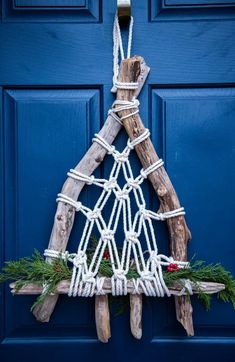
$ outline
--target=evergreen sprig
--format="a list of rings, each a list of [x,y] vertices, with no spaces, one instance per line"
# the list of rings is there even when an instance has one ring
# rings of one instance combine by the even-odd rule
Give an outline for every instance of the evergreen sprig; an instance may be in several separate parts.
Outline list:
[[[72,268],[68,265],[67,261],[60,258],[54,259],[51,263],[46,262],[44,258],[39,251],[35,250],[32,256],[19,259],[18,261],[7,261],[4,266],[0,275],[0,283],[11,281],[15,281],[15,287],[16,291],[20,290],[23,286],[34,283],[44,286],[43,292],[36,300],[31,309],[32,310],[39,304],[45,300],[46,296],[54,292],[58,283],[63,280],[70,280],[72,275]],[[202,281],[222,283],[225,285],[225,289],[217,293],[218,298],[224,302],[231,302],[235,309],[235,281],[230,272],[226,271],[224,267],[220,264],[206,264],[202,261],[195,261],[191,260],[190,268],[180,269],[173,272],[164,271],[163,276],[167,286],[171,287],[174,282],[179,282],[183,279],[188,279],[197,285],[197,283]],[[113,273],[110,259],[103,259],[100,265],[99,274],[106,277],[111,277]],[[199,290],[198,298],[204,305],[207,310],[210,308],[211,300],[211,295]],[[139,276],[133,264],[129,270],[127,276],[128,279],[136,278]],[[95,249],[95,240],[92,247],[88,250],[88,264],[91,259]]]

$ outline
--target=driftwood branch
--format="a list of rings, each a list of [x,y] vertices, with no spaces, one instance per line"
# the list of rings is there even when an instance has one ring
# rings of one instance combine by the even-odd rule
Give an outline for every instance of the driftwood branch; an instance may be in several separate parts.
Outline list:
[[[180,203],[173,186],[163,166],[149,175],[148,177],[159,198],[161,211],[164,212],[180,208]],[[168,230],[169,230],[171,254],[175,260],[187,261],[187,244],[191,236],[184,217],[182,216],[167,219]],[[176,313],[178,321],[183,325],[188,335],[192,336],[194,333],[192,315],[192,306],[188,297],[177,297],[175,299]],[[123,82],[136,81],[140,72],[140,57],[134,57],[129,59],[123,60],[120,73],[119,80]],[[135,147],[138,156],[144,168],[146,168],[157,161],[159,158],[150,139],[147,139]],[[143,133],[145,129],[138,113],[124,120],[123,124],[131,140],[135,139]],[[132,100],[134,94],[132,90],[125,90],[118,93],[117,98],[121,100]],[[122,117],[133,111],[131,110],[124,110],[118,115]]]
[[[59,251],[65,251],[67,245],[74,221],[75,212],[74,208],[67,204],[59,202],[58,204],[48,248],[49,248]],[[77,171],[90,176],[103,160],[106,154],[106,150],[97,143],[95,142],[89,149],[83,158],[75,168]],[[96,323],[98,336],[102,336],[99,340],[105,340],[108,334],[109,326],[104,326],[104,321],[109,324],[109,318],[102,319],[102,314],[107,312],[108,304],[104,302],[103,298],[97,295],[96,300]],[[47,297],[44,302],[36,307],[33,312],[37,320],[44,322],[48,322],[57,302],[58,294],[54,294]],[[101,136],[110,144],[112,144],[122,126],[109,115],[99,134]],[[68,178],[64,184],[61,192],[75,200],[77,200],[81,191],[85,183]],[[138,80],[138,88],[135,93],[136,98],[140,92],[149,73],[149,69],[142,58],[141,60],[140,70],[137,82]],[[49,263],[51,258],[46,258]],[[104,311],[101,310],[103,305]]]
[[[95,301],[95,313],[96,325],[97,335],[99,340],[104,343],[107,343],[109,339],[111,336],[110,321],[110,317],[108,299],[108,295],[99,295],[101,296],[96,296]]]
[[[225,289],[225,285],[220,283],[210,282],[199,282],[195,283],[191,282],[192,291],[195,295],[201,292],[208,294],[212,294],[217,293]],[[36,295],[41,294],[43,290],[43,286],[38,284],[30,284],[23,286],[20,290],[16,291],[16,282],[10,284],[12,294],[23,295]],[[188,292],[186,290],[182,291],[182,285],[184,285],[183,280],[180,282],[175,282],[169,289],[170,293],[175,296],[184,295],[188,295]],[[64,280],[59,282],[56,288],[54,293],[59,294],[68,294],[70,284],[70,280]],[[103,290],[106,295],[112,293],[111,278],[106,278],[103,285]],[[127,280],[127,293],[135,295],[135,288],[132,280]],[[141,286],[139,286],[140,293],[144,293],[144,292]],[[56,295],[52,294],[51,296]]]
[[[130,294],[129,299],[130,297],[130,326],[132,335],[137,339],[141,339],[142,335],[142,314],[143,302],[143,298],[142,294]]]

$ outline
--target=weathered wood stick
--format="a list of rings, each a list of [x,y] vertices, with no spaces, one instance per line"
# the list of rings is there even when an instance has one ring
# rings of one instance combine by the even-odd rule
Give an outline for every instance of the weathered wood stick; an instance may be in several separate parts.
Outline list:
[[[104,343],[107,343],[110,337],[111,337],[110,320],[109,306],[108,299],[108,295],[99,295],[101,296],[96,296],[95,301],[95,313],[96,325],[97,335],[99,340]]]
[[[217,293],[225,289],[225,285],[221,283],[209,282],[199,282],[195,283],[191,282],[192,290],[194,294],[198,294],[199,292],[203,292],[207,294],[212,294]],[[12,294],[23,295],[36,295],[41,294],[43,290],[43,286],[38,284],[29,284],[23,287],[17,292],[15,288],[16,284],[15,282],[10,284],[11,292]],[[182,290],[183,280],[180,282],[175,282],[169,289],[170,293],[175,296],[184,295],[188,295],[187,290]],[[70,284],[70,280],[64,280],[59,282],[55,290],[55,294],[50,295],[52,296],[58,294],[68,294]],[[103,285],[103,290],[106,295],[112,293],[111,278],[106,278]],[[132,280],[127,280],[127,292],[135,296],[135,288]],[[140,293],[144,293],[144,292],[141,286],[139,286]]]
[[[157,194],[160,202],[162,212],[164,212],[180,208],[180,203],[173,186],[164,167],[162,167],[151,173],[148,177],[153,186],[153,187]],[[188,228],[184,216],[178,216],[167,220],[168,230],[169,228],[170,244],[171,254],[175,260],[187,261],[187,245],[188,241],[191,237],[191,234]],[[189,336],[194,335],[192,315],[192,308],[189,296],[175,298],[175,302],[177,319],[183,326]],[[119,81],[124,82],[137,81],[140,71],[140,57],[134,57],[122,61]],[[159,158],[150,139],[148,139],[137,145],[135,149],[140,160],[145,169],[157,161]],[[139,113],[123,120],[123,124],[131,140],[138,137],[144,132],[145,128],[140,118]],[[117,98],[121,100],[132,100],[133,96],[133,90],[123,90],[122,93],[118,91]],[[134,111],[133,110],[125,110],[119,113],[120,118]]]
[[[49,248],[59,251],[65,251],[67,245],[74,221],[75,212],[74,208],[67,204],[59,202],[57,208],[54,220],[54,224],[52,230],[48,247]],[[102,162],[107,152],[102,146],[95,142],[91,146],[85,155],[75,168],[78,171],[89,176],[93,173],[93,172]],[[37,320],[43,322],[48,322],[57,302],[58,295],[55,295],[47,297],[45,301],[34,309],[33,313]],[[108,116],[106,121],[99,133],[109,144],[112,144],[122,126],[110,116]],[[75,180],[71,178],[67,178],[62,188],[62,193],[76,200],[77,200],[81,191],[84,186],[83,182]],[[135,90],[135,96],[137,97],[141,90],[149,73],[149,68],[145,63],[143,59],[141,59],[141,70],[138,77],[138,89]],[[50,262],[50,257],[46,259]]]
[[[142,294],[130,294],[129,299],[130,297],[130,326],[132,335],[137,339],[141,339],[142,335],[142,310],[143,298]]]

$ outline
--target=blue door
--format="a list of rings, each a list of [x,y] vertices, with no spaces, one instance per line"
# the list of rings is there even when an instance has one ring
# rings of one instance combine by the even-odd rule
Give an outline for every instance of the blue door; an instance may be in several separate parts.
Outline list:
[[[115,0],[2,0],[0,32],[1,51],[0,62],[1,110],[0,145],[0,165],[1,171],[0,188],[1,202],[0,209],[1,261],[31,255],[34,248],[42,251],[47,247],[56,207],[55,199],[70,168],[74,167],[90,145],[93,134],[99,130],[114,99],[110,91],[112,80],[112,28],[116,4]],[[194,236],[189,246],[189,253],[209,262],[220,262],[235,274],[234,202],[235,164],[235,0],[132,0],[132,11],[135,21],[133,37],[133,53],[144,57],[151,71],[140,97],[140,112],[146,126],[150,129],[153,142],[167,169],[187,214],[187,221]],[[195,337],[187,338],[175,317],[173,298],[150,298],[145,301],[143,319],[143,338],[138,342],[130,334],[128,313],[111,317],[112,338],[108,344],[99,343],[96,336],[94,317],[94,300],[90,298],[71,298],[61,296],[49,323],[43,324],[37,323],[30,311],[34,296],[12,296],[7,286],[1,289],[1,335],[0,356],[1,362],[24,361],[53,361],[64,362],[69,360],[102,362],[105,358],[116,362],[127,361],[192,361],[235,362],[235,314],[230,305],[222,304],[214,298],[211,310],[207,313],[198,302],[196,296],[192,298],[194,313]],[[166,230],[163,226],[160,230],[160,247],[167,253],[168,239]],[[70,238],[70,247],[75,246],[80,230],[77,222]],[[151,189],[145,188],[153,208],[157,206]],[[91,204],[93,195],[84,190],[81,198]],[[124,131],[117,138],[118,145],[124,144],[126,137]],[[99,172],[104,173],[107,166],[106,162]]]

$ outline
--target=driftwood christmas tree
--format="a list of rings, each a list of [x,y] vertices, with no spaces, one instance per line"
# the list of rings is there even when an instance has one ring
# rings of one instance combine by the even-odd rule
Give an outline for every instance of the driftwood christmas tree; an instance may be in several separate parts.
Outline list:
[[[166,220],[169,232],[170,246],[172,258],[179,265],[188,265],[179,263],[187,261],[187,245],[190,235],[179,200],[171,182],[157,154],[139,115],[136,111],[137,106],[133,102],[133,107],[121,110],[116,114],[120,118],[129,138],[129,142],[133,142],[135,150],[145,171],[150,170],[147,176],[153,187],[160,201],[160,210],[153,215],[158,215],[160,219]],[[109,115],[97,138],[100,142],[94,142],[83,158],[72,172],[66,181],[58,198],[58,204],[51,236],[46,255],[48,264],[60,255],[66,257],[65,252],[74,221],[76,209],[82,206],[77,200],[83,187],[95,180],[90,178],[95,169],[100,165],[109,149],[107,145],[111,145],[122,126],[115,118],[113,114]],[[222,283],[208,282],[193,283],[187,280],[187,287],[182,288],[182,281],[173,283],[168,290],[175,298],[176,317],[183,326],[190,337],[193,333],[192,307],[190,302],[189,293],[206,293],[210,294],[218,292],[226,288]],[[138,83],[138,89],[117,89],[117,101],[132,102],[139,93],[149,72],[143,58],[137,56],[122,61],[119,74],[118,81],[122,83]],[[95,309],[97,332],[99,339],[103,342],[107,342],[111,335],[108,301],[108,294],[117,292],[117,286],[113,286],[116,279],[106,277],[102,279],[102,284],[101,288],[94,284],[94,291],[88,295],[95,295]],[[142,294],[146,294],[145,284],[139,284],[137,289],[135,279],[126,280],[126,291],[130,297],[130,323],[132,334],[139,339],[142,335],[141,321],[142,315]],[[48,322],[57,302],[59,294],[69,294],[71,286],[71,280],[64,280],[59,283],[51,295],[47,295],[44,301],[35,308],[33,312],[37,320],[43,322]],[[39,294],[43,292],[43,286],[36,284],[30,284],[16,290],[14,282],[11,286],[13,293],[24,294]],[[80,295],[84,293],[87,283],[91,286],[95,279],[80,280]],[[155,280],[151,279],[148,285],[155,289]],[[143,135],[143,139],[135,145],[135,141]],[[123,282],[117,279],[117,283],[123,287]],[[151,170],[152,165],[159,165],[155,169]],[[123,156],[122,152],[117,154],[119,158]],[[115,107],[120,107],[120,103],[114,104]],[[76,289],[79,296],[79,284]],[[100,238],[105,240],[105,236],[100,235]],[[81,267],[74,263],[76,269]],[[174,263],[167,261],[168,266]],[[73,255],[73,262],[77,255]],[[101,142],[105,142],[105,148]],[[97,276],[101,275],[98,270]],[[172,210],[177,212],[172,214]]]

